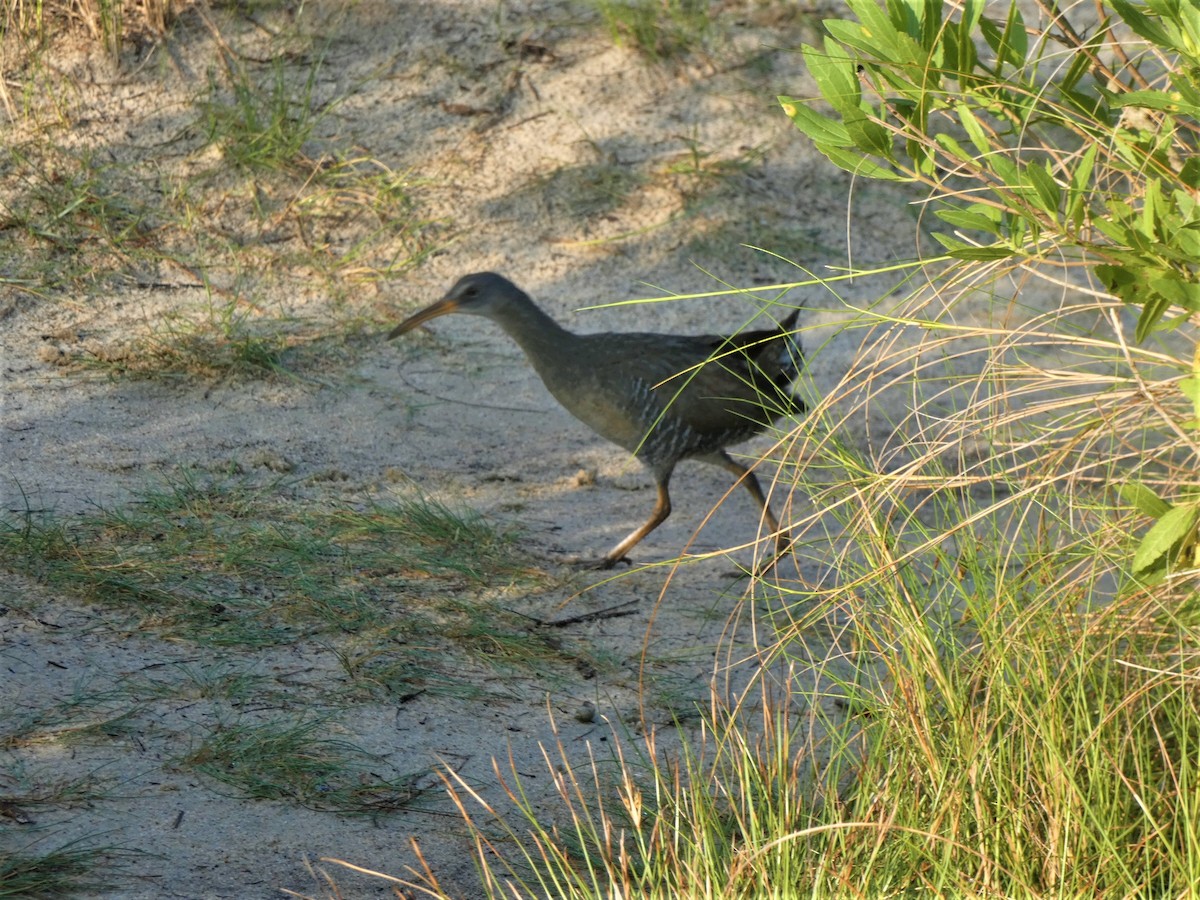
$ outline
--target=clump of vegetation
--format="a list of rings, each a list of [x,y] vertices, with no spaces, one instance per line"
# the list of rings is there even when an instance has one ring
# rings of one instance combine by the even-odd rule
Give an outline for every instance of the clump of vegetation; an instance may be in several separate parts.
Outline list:
[[[703,46],[711,31],[713,17],[708,0],[602,0],[597,6],[614,42],[628,44],[655,62],[670,61],[686,55]]]
[[[104,50],[113,63],[118,64],[124,41],[147,34],[161,39],[173,23],[186,0],[70,0],[11,0],[4,5],[2,34],[7,38],[19,40],[32,56],[46,47],[55,33],[79,29]]]
[[[297,165],[302,161],[304,145],[309,141],[319,117],[329,111],[330,105],[317,108],[314,92],[322,62],[319,54],[309,66],[303,83],[294,86],[291,68],[281,55],[271,61],[269,79],[264,87],[245,68],[225,53],[222,58],[231,96],[225,98],[223,82],[210,80],[210,98],[202,104],[205,128],[209,140],[220,145],[227,159],[239,166],[249,169],[276,169]]]
[[[114,856],[128,855],[129,851],[90,845],[80,840],[45,852],[34,846],[15,852],[0,852],[0,895],[11,897],[50,897],[84,895],[109,889]]]
[[[406,703],[423,694],[479,699],[504,695],[512,678],[535,677],[549,683],[578,664],[599,669],[600,661],[513,607],[512,592],[535,592],[547,577],[519,561],[512,539],[475,513],[418,496],[361,508],[298,500],[284,476],[262,484],[245,477],[214,477],[187,472],[121,506],[71,518],[40,512],[0,519],[0,554],[6,571],[52,590],[64,608],[88,603],[88,628],[118,637],[147,636],[155,641],[154,662],[129,673],[85,672],[70,689],[41,696],[34,690],[0,698],[0,806],[22,825],[44,812],[107,801],[115,788],[102,770],[71,782],[41,770],[48,748],[99,752],[134,740],[168,761],[165,771],[199,772],[214,789],[249,799],[270,799],[343,814],[384,816],[411,805],[434,783],[427,771],[400,771],[350,738],[355,710]],[[7,843],[0,851],[0,893],[37,896],[85,890],[112,866],[112,852],[74,847],[26,852]],[[7,614],[41,620],[38,597],[7,598]],[[305,658],[299,672],[283,676],[275,660]],[[286,459],[272,458],[262,464],[286,471]],[[189,715],[173,718],[182,701]]]
[[[200,772],[245,798],[292,801],[306,807],[358,814],[377,814],[402,808],[421,795],[415,786],[415,774],[399,774],[387,779],[376,773],[384,764],[347,741],[329,738],[320,720],[297,721],[285,720],[256,723],[237,722],[220,724],[176,762],[180,767]]]
[[[375,629],[454,635],[453,618],[473,634],[476,603],[462,603],[437,591],[436,583],[450,578],[477,584],[535,576],[516,560],[510,537],[497,532],[477,515],[421,498],[363,509],[313,507],[275,495],[283,483],[272,481],[268,487],[232,479],[185,475],[160,490],[149,491],[135,504],[71,521],[31,514],[22,520],[0,522],[0,544],[11,567],[122,612],[141,629],[151,628],[171,638],[222,646],[262,646],[288,642],[325,629],[347,632]],[[384,597],[396,592],[428,594],[428,604],[411,602],[395,620]],[[283,460],[263,462],[283,469]]]

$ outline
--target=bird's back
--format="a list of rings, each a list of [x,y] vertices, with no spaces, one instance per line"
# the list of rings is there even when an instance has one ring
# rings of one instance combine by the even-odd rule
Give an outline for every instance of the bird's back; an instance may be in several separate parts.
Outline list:
[[[637,454],[653,470],[666,471],[683,458],[708,454],[753,436],[782,416],[803,413],[805,405],[788,391],[803,360],[791,330],[797,314],[793,312],[777,330],[746,332],[732,336],[681,336],[645,333],[609,333],[574,336],[570,350],[572,354],[571,378],[542,378],[563,406],[602,436]]]

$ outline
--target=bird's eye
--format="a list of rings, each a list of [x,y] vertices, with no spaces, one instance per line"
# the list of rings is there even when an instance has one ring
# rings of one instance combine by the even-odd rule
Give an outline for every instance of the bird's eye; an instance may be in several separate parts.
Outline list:
[[[464,293],[464,296],[469,298],[478,295],[478,289],[473,286],[469,286]]]

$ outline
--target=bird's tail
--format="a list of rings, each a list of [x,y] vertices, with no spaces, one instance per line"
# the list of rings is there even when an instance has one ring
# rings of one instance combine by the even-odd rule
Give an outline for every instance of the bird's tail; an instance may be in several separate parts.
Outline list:
[[[740,351],[742,376],[753,389],[755,397],[748,405],[747,417],[764,426],[781,417],[801,414],[807,411],[807,404],[792,392],[793,383],[804,367],[804,356],[795,326],[799,310],[794,310],[775,329],[740,333],[728,339]]]

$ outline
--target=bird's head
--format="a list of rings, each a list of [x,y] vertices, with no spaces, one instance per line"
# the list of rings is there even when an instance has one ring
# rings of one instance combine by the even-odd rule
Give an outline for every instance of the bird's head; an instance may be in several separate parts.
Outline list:
[[[387,339],[391,340],[434,318],[451,313],[477,315],[492,318],[502,317],[508,307],[528,302],[527,296],[511,282],[496,273],[483,272],[467,275],[459,279],[441,300],[416,313],[398,325],[388,334]]]

